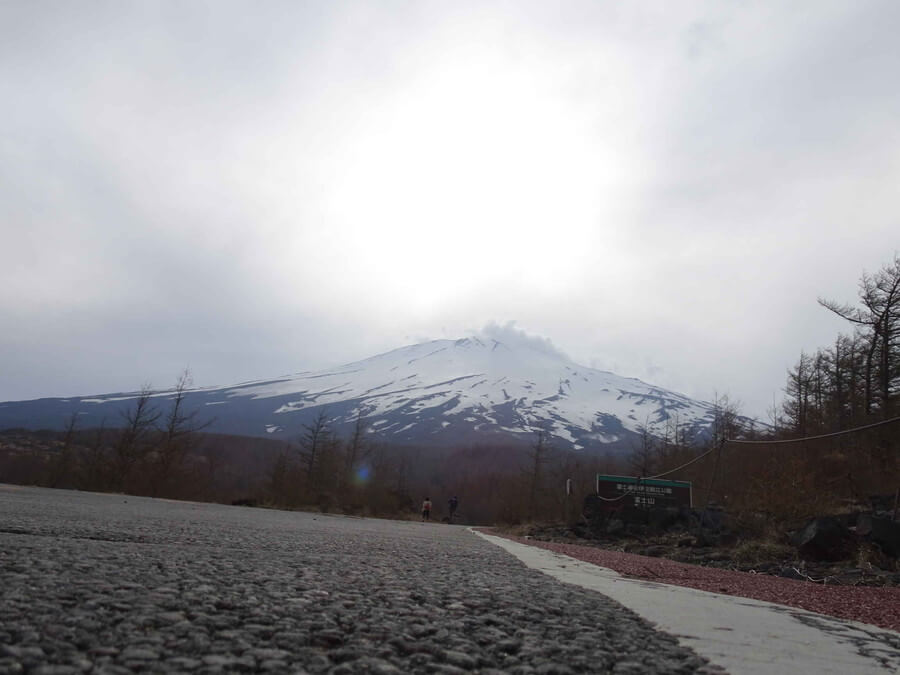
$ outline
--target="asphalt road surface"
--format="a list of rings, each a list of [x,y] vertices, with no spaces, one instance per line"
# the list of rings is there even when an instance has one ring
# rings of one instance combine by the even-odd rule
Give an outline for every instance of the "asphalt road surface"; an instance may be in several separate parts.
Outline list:
[[[439,673],[479,672],[542,673],[597,672],[630,673],[683,673],[711,671],[704,660],[621,605],[596,592],[565,584],[527,567],[510,554],[461,527],[430,523],[386,521],[0,485],[0,672],[41,674],[154,672]]]
[[[612,570],[555,552],[482,533],[478,534],[506,549],[529,566],[562,581],[596,591],[614,599],[660,628],[678,636],[679,642],[734,675],[770,675],[774,673],[789,673],[793,675],[887,675],[900,673],[900,633],[867,624],[812,612],[795,607],[700,590],[694,588],[650,581],[645,578],[623,576]],[[634,556],[633,564],[651,572],[661,559]],[[711,571],[707,568],[693,567],[693,579],[702,579]],[[805,582],[791,581],[806,589],[815,588]],[[887,595],[884,601],[890,602],[893,596]]]

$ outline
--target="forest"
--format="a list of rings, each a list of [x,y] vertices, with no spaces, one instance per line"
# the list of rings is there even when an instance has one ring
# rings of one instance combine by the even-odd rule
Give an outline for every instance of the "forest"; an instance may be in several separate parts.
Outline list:
[[[192,384],[187,370],[178,380],[172,394],[160,408],[147,387],[122,417],[101,428],[80,429],[73,415],[64,432],[0,430],[0,482],[293,509],[310,509],[363,516],[413,518],[426,495],[435,503],[435,516],[440,520],[451,495],[460,498],[459,522],[476,524],[574,520],[586,495],[593,493],[596,473],[644,477],[663,476],[692,482],[695,506],[719,505],[740,516],[767,522],[804,517],[875,495],[894,495],[900,487],[900,257],[896,256],[874,274],[862,273],[855,304],[819,297],[819,306],[847,321],[847,331],[814,352],[803,351],[786,374],[783,401],[772,409],[766,423],[742,424],[740,405],[723,395],[715,400],[712,434],[692,439],[673,417],[661,429],[640,428],[639,442],[625,455],[587,456],[553,447],[551,436],[536,428],[531,444],[496,443],[450,448],[408,447],[381,443],[369,436],[365,418],[359,418],[351,435],[342,438],[332,431],[326,408],[290,442],[205,433],[205,421],[184,408],[184,394]]]

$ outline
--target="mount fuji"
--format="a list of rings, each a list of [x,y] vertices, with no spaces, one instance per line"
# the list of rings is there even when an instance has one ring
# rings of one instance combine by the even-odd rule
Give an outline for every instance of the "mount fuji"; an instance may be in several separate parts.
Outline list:
[[[324,410],[333,430],[346,435],[361,415],[371,435],[378,440],[402,444],[441,445],[512,440],[531,442],[537,429],[544,429],[556,446],[583,451],[631,449],[643,427],[660,436],[668,424],[676,424],[690,436],[705,436],[714,420],[714,406],[637,380],[582,366],[538,341],[503,342],[486,336],[453,340],[436,340],[408,346],[339,367],[228,386],[189,389],[186,394],[186,408],[199,411],[198,420],[213,420],[206,431],[292,440],[298,438],[307,425]],[[78,414],[79,427],[114,426],[137,396],[135,392],[71,398],[51,398],[0,403],[0,428],[61,429],[69,415]],[[155,402],[163,409],[173,392],[154,392]]]

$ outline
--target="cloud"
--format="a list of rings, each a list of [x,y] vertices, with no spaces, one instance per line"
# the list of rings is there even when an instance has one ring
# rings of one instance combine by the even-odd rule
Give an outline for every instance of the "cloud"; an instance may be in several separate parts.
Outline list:
[[[819,1],[813,9],[782,3],[707,2],[639,3],[566,2],[369,4],[269,2],[258,8],[225,0],[187,5],[5,3],[0,10],[0,235],[0,399],[128,388],[169,382],[189,362],[199,386],[330,366],[398,347],[410,335],[458,337],[487,322],[483,334],[623,369],[625,374],[705,398],[726,390],[761,415],[799,351],[828,343],[843,326],[815,305],[816,296],[851,298],[862,269],[877,269],[896,246],[900,99],[900,43],[894,36],[900,5],[889,0]],[[512,315],[520,324],[491,321]]]
[[[529,334],[523,329],[517,327],[514,319],[501,324],[495,321],[490,321],[473,334],[496,340],[510,347],[523,347],[546,354],[566,359],[570,358],[554,345],[549,338]]]

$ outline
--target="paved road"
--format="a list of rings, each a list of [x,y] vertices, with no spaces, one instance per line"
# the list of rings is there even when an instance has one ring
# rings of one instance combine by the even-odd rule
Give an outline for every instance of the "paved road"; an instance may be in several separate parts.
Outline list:
[[[605,596],[564,584],[528,568],[511,555],[458,526],[348,518],[0,485],[0,673],[232,672],[422,673],[495,672],[528,673],[608,672],[621,673],[686,673],[707,670],[700,657]]]
[[[772,673],[789,673],[795,675],[883,675],[900,672],[900,634],[873,626],[776,604],[622,576],[611,570],[550,551],[479,533],[515,555],[529,566],[563,581],[597,591],[616,600],[662,629],[677,635],[680,642],[734,675],[768,675]]]

